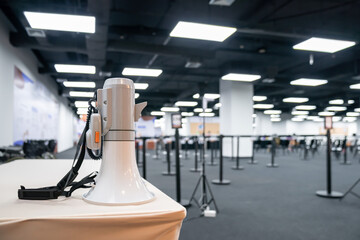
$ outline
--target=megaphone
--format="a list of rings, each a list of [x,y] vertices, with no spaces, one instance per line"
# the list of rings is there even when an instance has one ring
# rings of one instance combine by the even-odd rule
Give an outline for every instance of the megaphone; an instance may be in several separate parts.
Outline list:
[[[107,205],[140,204],[148,202],[154,199],[154,194],[149,191],[139,173],[135,157],[135,122],[140,118],[141,112],[147,104],[146,101],[135,105],[135,88],[132,80],[124,78],[110,78],[105,81],[103,89],[97,89],[97,101],[96,106],[98,113],[91,114],[89,130],[86,133],[86,139],[87,147],[93,150],[100,150],[102,146],[103,155],[99,173],[95,179],[96,184],[82,197],[85,201],[95,204]]]

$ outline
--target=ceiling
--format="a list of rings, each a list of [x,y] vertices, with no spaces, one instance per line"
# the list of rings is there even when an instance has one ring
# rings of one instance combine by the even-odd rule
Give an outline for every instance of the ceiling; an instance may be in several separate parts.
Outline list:
[[[39,60],[39,72],[51,76],[58,85],[59,95],[67,97],[71,106],[74,101],[83,99],[68,97],[69,88],[65,88],[57,79],[80,80],[94,80],[98,88],[102,87],[107,74],[120,77],[123,67],[161,68],[163,72],[158,78],[142,77],[133,77],[133,81],[150,83],[148,89],[136,91],[141,94],[137,101],[148,101],[147,113],[154,110],[158,110],[165,105],[171,105],[178,100],[191,100],[194,93],[218,93],[220,77],[230,72],[261,74],[262,78],[254,82],[254,95],[261,95],[269,97],[264,103],[273,103],[276,108],[288,113],[296,105],[282,102],[284,97],[307,97],[311,100],[306,104],[316,104],[318,112],[328,106],[328,101],[335,98],[352,99],[356,102],[348,106],[349,110],[360,106],[359,99],[360,90],[350,90],[348,85],[360,82],[360,44],[333,54],[315,52],[313,65],[308,64],[311,52],[294,50],[292,46],[311,37],[322,37],[356,41],[360,41],[360,1],[327,0],[236,0],[230,7],[210,5],[208,0],[178,0],[174,1],[156,0],[150,1],[104,0],[100,1],[92,0],[64,1],[18,0],[0,1],[0,7],[12,26],[10,41],[15,47],[31,49]],[[26,11],[87,15],[96,16],[96,34],[53,31],[45,31],[46,38],[29,37],[24,28],[30,26],[22,13]],[[168,35],[179,21],[188,21],[233,27],[237,27],[237,32],[221,43],[200,40],[172,38]],[[55,63],[76,64],[91,64],[97,67],[96,75],[66,74],[57,73],[53,67]],[[327,79],[330,83],[317,87],[292,86],[288,82],[301,77]],[[188,60],[202,62],[201,68],[184,68]]]

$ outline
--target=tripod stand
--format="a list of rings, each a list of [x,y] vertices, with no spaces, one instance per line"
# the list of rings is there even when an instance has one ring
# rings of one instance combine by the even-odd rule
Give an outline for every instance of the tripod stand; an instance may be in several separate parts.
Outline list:
[[[190,200],[190,204],[193,200],[198,207],[199,207],[204,215],[204,211],[208,208],[211,203],[213,203],[215,208],[216,212],[219,212],[214,196],[211,190],[210,185],[207,179],[205,171],[205,116],[203,116],[203,136],[204,146],[202,150],[203,151],[202,158],[202,169],[200,177],[192,194]],[[200,197],[198,200],[195,196],[196,193],[200,185],[201,183],[202,188],[200,193]],[[205,112],[206,104],[206,102],[204,105],[204,101],[206,101],[203,96],[203,112]]]
[[[360,198],[360,195],[352,191],[357,185],[357,183],[358,185],[360,181],[360,177],[346,192],[340,199],[341,200],[343,199],[350,193],[357,197],[358,198]]]

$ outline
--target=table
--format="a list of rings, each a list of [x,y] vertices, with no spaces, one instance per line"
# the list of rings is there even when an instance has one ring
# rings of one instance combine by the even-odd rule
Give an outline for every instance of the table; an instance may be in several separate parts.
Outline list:
[[[77,189],[70,198],[62,197],[58,199],[41,201],[27,200],[18,200],[17,195],[17,190],[21,184],[28,188],[34,188],[55,185],[72,166],[72,160],[57,160],[53,159],[43,160],[28,160],[24,159],[0,165],[0,239],[12,240],[17,239],[33,239],[40,240],[59,239],[64,240],[73,239],[100,240],[104,239],[131,240],[167,240],[178,239],[183,219],[186,215],[186,209],[170,198],[148,182],[146,184],[149,190],[155,194],[156,199],[146,204],[127,206],[103,206],[90,204],[82,200],[82,195],[90,189]],[[79,179],[95,170],[99,169],[100,161],[85,160],[79,172]]]

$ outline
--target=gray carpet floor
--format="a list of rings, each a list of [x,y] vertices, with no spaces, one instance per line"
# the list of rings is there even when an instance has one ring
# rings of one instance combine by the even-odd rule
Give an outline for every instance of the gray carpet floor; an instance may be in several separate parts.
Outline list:
[[[280,166],[276,168],[267,168],[266,163],[270,162],[270,154],[262,150],[255,154],[255,160],[260,162],[256,165],[249,165],[246,160],[241,160],[244,170],[238,171],[230,169],[235,163],[229,158],[224,158],[224,178],[231,180],[231,184],[222,186],[210,184],[220,211],[215,218],[200,217],[200,210],[194,205],[188,209],[187,216],[184,221],[180,236],[180,240],[212,240],[243,239],[256,240],[265,239],[288,240],[360,240],[360,200],[351,195],[342,201],[317,197],[314,192],[326,189],[325,162],[325,153],[323,148],[317,155],[309,155],[309,160],[300,160],[299,153],[285,153],[281,150],[277,152],[276,161]],[[333,157],[333,190],[344,192],[360,177],[360,165],[358,161],[359,157],[355,158],[350,154],[347,155],[353,165],[340,165],[338,160]],[[148,150],[147,165],[147,180],[156,186],[175,200],[175,176],[162,176],[161,172],[166,170],[166,164],[161,160],[153,159],[153,152]],[[182,159],[181,176],[181,182],[182,198],[189,199],[200,174],[188,171],[194,164],[194,154],[191,150],[188,159]],[[206,171],[209,181],[218,178],[219,166],[206,166]],[[75,149],[57,154],[57,158],[73,158]],[[354,190],[360,192],[360,186]]]

